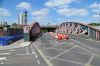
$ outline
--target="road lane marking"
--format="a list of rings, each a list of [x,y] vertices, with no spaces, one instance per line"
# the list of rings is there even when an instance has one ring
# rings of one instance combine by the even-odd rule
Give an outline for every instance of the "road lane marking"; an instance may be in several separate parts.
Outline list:
[[[84,65],[84,63],[77,62],[73,61],[66,60],[58,58],[54,58],[62,61],[71,62],[72,63]]]
[[[10,53],[0,53],[0,55],[10,55]]]
[[[93,60],[95,56],[93,53],[91,57],[89,60],[86,64],[85,66],[92,66],[90,64]]]
[[[8,58],[4,57],[0,57],[0,60],[6,60]]]
[[[53,66],[53,64],[48,60],[40,49],[35,45],[34,46],[37,50],[41,56],[48,65],[49,66]]]
[[[80,46],[75,44],[76,46],[80,48],[85,50],[86,51],[91,52],[89,53],[95,54],[93,52],[86,49]],[[81,42],[73,39],[70,39],[77,42],[81,44],[85,44]]]
[[[37,63],[40,64],[40,62],[37,58]]]
[[[72,51],[69,52],[81,53],[80,54],[90,55],[92,54],[82,52]]]
[[[34,51],[34,50],[32,46],[30,46],[32,51],[33,53]]]
[[[60,49],[56,49],[51,47],[49,48],[43,48],[43,50],[50,49],[58,50],[65,51],[67,50]]]
[[[26,49],[26,54],[29,55],[29,51],[27,46]]]
[[[91,51],[84,48],[80,46],[75,44],[76,46],[86,51],[90,52],[90,53],[95,55],[96,56],[100,57],[100,55],[96,54]],[[70,39],[77,42],[81,44],[85,44],[81,42],[73,39]],[[88,49],[92,49],[93,50],[92,48],[88,47]],[[98,49],[97,51],[99,51]]]
[[[62,55],[66,53],[75,48],[77,47],[75,46],[73,46],[73,47],[57,55],[51,58],[50,57],[50,61],[57,57]]]
[[[32,54],[37,54],[34,52],[32,52]]]
[[[36,54],[35,56],[37,58],[38,58]]]
[[[31,55],[29,54],[15,54],[18,55]]]
[[[5,63],[0,63],[3,64]]]

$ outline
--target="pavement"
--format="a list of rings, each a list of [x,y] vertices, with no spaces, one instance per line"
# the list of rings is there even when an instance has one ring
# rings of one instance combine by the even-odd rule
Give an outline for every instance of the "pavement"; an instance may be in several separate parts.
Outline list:
[[[5,50],[9,49],[18,48],[26,46],[27,46],[32,42],[24,42],[24,39],[21,39],[9,45],[5,46],[0,46],[0,50]]]

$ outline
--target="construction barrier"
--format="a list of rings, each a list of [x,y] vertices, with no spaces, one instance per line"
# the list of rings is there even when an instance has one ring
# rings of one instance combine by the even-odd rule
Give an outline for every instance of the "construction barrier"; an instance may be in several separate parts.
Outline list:
[[[51,37],[55,38],[59,40],[63,40],[61,39],[65,40],[69,39],[68,35],[56,33],[50,32],[48,33],[52,36]]]

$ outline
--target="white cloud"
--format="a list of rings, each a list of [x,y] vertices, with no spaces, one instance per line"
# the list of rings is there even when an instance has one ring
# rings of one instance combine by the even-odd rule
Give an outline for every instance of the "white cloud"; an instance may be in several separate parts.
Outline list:
[[[95,2],[89,6],[91,7],[89,8],[92,8],[92,11],[96,13],[99,13],[100,11],[100,3]]]
[[[48,15],[49,11],[49,9],[47,9],[43,8],[45,9],[41,9],[39,10],[33,11],[32,15],[35,16],[44,16]]]
[[[98,15],[93,15],[93,18],[100,18],[100,16]]]
[[[80,0],[50,0],[46,2],[45,5],[45,6],[50,7],[54,7],[63,5],[73,3],[71,2],[76,2]]]
[[[90,4],[90,8],[96,8],[96,9],[100,8],[100,3],[94,2],[91,6]]]
[[[25,9],[31,9],[32,7],[30,3],[26,2],[22,2],[16,6],[18,7],[16,8]]]
[[[68,8],[70,6],[68,5],[63,5],[61,6],[57,7],[59,8]]]
[[[85,16],[89,14],[87,10],[85,9],[73,9],[75,8],[71,9],[66,8],[62,9],[57,10],[57,13],[65,16]]]
[[[4,8],[0,8],[0,16],[10,16],[10,14],[8,10]]]
[[[44,8],[42,9],[33,11],[32,14],[34,16],[34,20],[38,21],[40,24],[47,24],[49,22],[49,18],[50,18],[48,14],[49,14],[49,9]]]

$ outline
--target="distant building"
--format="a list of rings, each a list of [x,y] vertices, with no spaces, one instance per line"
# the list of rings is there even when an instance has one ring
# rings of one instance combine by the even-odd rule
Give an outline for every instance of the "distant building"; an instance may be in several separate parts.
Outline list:
[[[24,14],[20,13],[18,19],[18,25],[23,25],[23,15]]]
[[[27,11],[24,11],[24,13],[20,13],[18,19],[18,25],[27,25]]]

